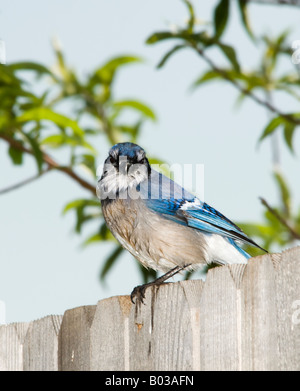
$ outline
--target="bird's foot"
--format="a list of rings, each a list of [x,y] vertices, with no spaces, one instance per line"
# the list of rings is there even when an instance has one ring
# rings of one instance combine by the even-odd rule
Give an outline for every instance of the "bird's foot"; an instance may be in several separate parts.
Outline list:
[[[131,299],[131,301],[134,305],[136,302],[140,302],[144,304],[145,294],[146,288],[150,285],[148,284],[143,284],[145,285],[140,285],[135,287],[131,293],[130,297]]]
[[[150,286],[158,286],[162,284],[168,279],[172,277],[179,272],[191,265],[189,264],[182,266],[177,266],[166,273],[160,277],[151,282],[141,285],[135,287],[132,292],[130,298],[131,296],[131,301],[134,305],[136,302],[143,303],[144,305],[145,293],[146,289]],[[133,300],[136,299],[136,301]]]

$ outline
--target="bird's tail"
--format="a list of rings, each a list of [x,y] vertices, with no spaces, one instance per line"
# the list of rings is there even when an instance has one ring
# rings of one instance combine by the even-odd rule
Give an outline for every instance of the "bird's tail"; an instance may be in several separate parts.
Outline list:
[[[245,251],[236,243],[234,239],[230,238],[228,238],[228,241],[243,255],[246,259],[247,261],[250,257],[251,259],[251,255],[249,254]]]

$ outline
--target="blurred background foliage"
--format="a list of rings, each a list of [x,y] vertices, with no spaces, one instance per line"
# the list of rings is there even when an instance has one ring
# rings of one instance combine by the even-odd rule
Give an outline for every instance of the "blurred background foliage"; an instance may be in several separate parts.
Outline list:
[[[121,100],[114,99],[115,76],[123,68],[142,62],[141,58],[132,55],[118,56],[104,63],[94,70],[82,81],[75,70],[68,66],[58,43],[53,44],[57,62],[51,67],[32,62],[22,62],[0,66],[0,141],[7,143],[7,155],[15,165],[22,165],[24,153],[35,158],[37,171],[29,178],[6,189],[0,189],[0,194],[6,193],[29,183],[54,170],[66,175],[85,190],[85,198],[72,200],[63,209],[64,213],[74,212],[76,217],[75,231],[82,235],[84,226],[91,221],[97,222],[98,228],[93,234],[83,240],[83,245],[100,244],[104,241],[111,241],[116,244],[109,257],[101,263],[100,280],[104,280],[123,250],[110,233],[103,220],[99,201],[95,196],[97,152],[107,153],[107,145],[125,141],[138,142],[145,121],[156,121],[155,113],[148,105],[131,97]],[[279,197],[279,205],[271,206],[264,198],[260,199],[266,210],[260,222],[237,222],[243,230],[269,252],[295,244],[300,238],[300,207],[293,204],[292,195],[281,168],[278,144],[285,143],[294,155],[293,137],[300,124],[300,112],[285,113],[273,104],[276,94],[287,94],[292,100],[300,101],[300,80],[299,65],[295,64],[294,69],[284,73],[278,72],[278,63],[287,56],[290,62],[293,54],[288,42],[288,30],[276,37],[256,36],[248,19],[247,1],[237,0],[240,13],[240,21],[246,33],[261,55],[261,60],[254,69],[248,71],[240,61],[233,45],[223,41],[223,34],[229,24],[232,1],[222,0],[217,2],[210,22],[200,22],[195,15],[192,2],[184,0],[188,17],[185,25],[168,31],[155,32],[147,40],[147,44],[155,45],[163,41],[169,42],[171,47],[159,62],[158,68],[165,67],[171,58],[176,62],[176,53],[182,49],[195,51],[200,60],[207,64],[207,71],[192,83],[192,90],[211,82],[228,83],[237,91],[237,101],[239,105],[247,98],[257,103],[257,110],[263,109],[270,113],[270,120],[261,131],[260,143],[268,139],[272,142],[273,154],[274,180],[277,186]],[[144,283],[156,276],[155,272],[144,268],[138,263]],[[219,67],[212,49],[217,49],[227,61],[227,67]],[[254,248],[246,248],[254,256],[262,252]],[[150,157],[150,163],[163,163],[159,158]],[[71,113],[67,116],[63,114],[66,105]],[[54,154],[57,149],[63,150],[63,156]],[[104,137],[107,143],[103,142],[98,136]]]

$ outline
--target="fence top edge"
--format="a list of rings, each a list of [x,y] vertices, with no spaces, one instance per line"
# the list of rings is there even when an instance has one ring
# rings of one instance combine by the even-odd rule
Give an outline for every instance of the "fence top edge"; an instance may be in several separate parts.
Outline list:
[[[15,322],[4,324],[0,324],[0,330],[7,327],[17,327],[21,325],[28,326],[35,322],[43,320],[47,318],[60,318],[60,316],[62,320],[66,313],[73,311],[85,311],[85,309],[91,309],[96,310],[97,305],[101,302],[105,301],[118,300],[120,306],[125,316],[131,308],[130,295],[120,295],[118,296],[113,296],[99,300],[97,304],[93,305],[86,305],[80,306],[65,310],[64,314],[52,314],[41,317],[28,322]],[[299,252],[300,257],[300,246],[296,246],[285,250],[280,253],[266,254],[251,258],[249,262],[254,263],[258,260],[268,259],[272,262],[275,269],[278,264],[280,264],[283,258],[282,254],[293,254],[293,252],[296,256]],[[237,289],[239,289],[244,273],[249,263],[242,265],[227,265],[221,266],[215,269],[227,269],[230,274],[235,285]],[[175,282],[171,283],[181,285],[181,289],[186,288],[190,284],[197,284],[201,285],[201,290],[205,286],[205,281],[198,279],[189,280]],[[212,269],[209,271],[211,275],[219,271]]]

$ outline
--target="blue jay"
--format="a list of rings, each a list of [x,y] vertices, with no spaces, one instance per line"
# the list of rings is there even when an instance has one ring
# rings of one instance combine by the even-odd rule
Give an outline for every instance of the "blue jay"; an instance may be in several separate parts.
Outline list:
[[[240,243],[246,243],[261,248],[251,239],[235,224],[215,209],[199,199],[165,176],[151,168],[145,152],[140,146],[129,142],[115,144],[109,151],[109,155],[105,161],[102,175],[97,185],[97,194],[100,199],[104,218],[109,229],[122,246],[130,252],[144,267],[167,273],[150,283],[135,287],[131,295],[131,300],[137,299],[143,302],[146,288],[151,285],[158,285],[182,270],[194,270],[206,264],[217,264],[221,265],[237,263],[246,263],[250,256],[240,247]]]

